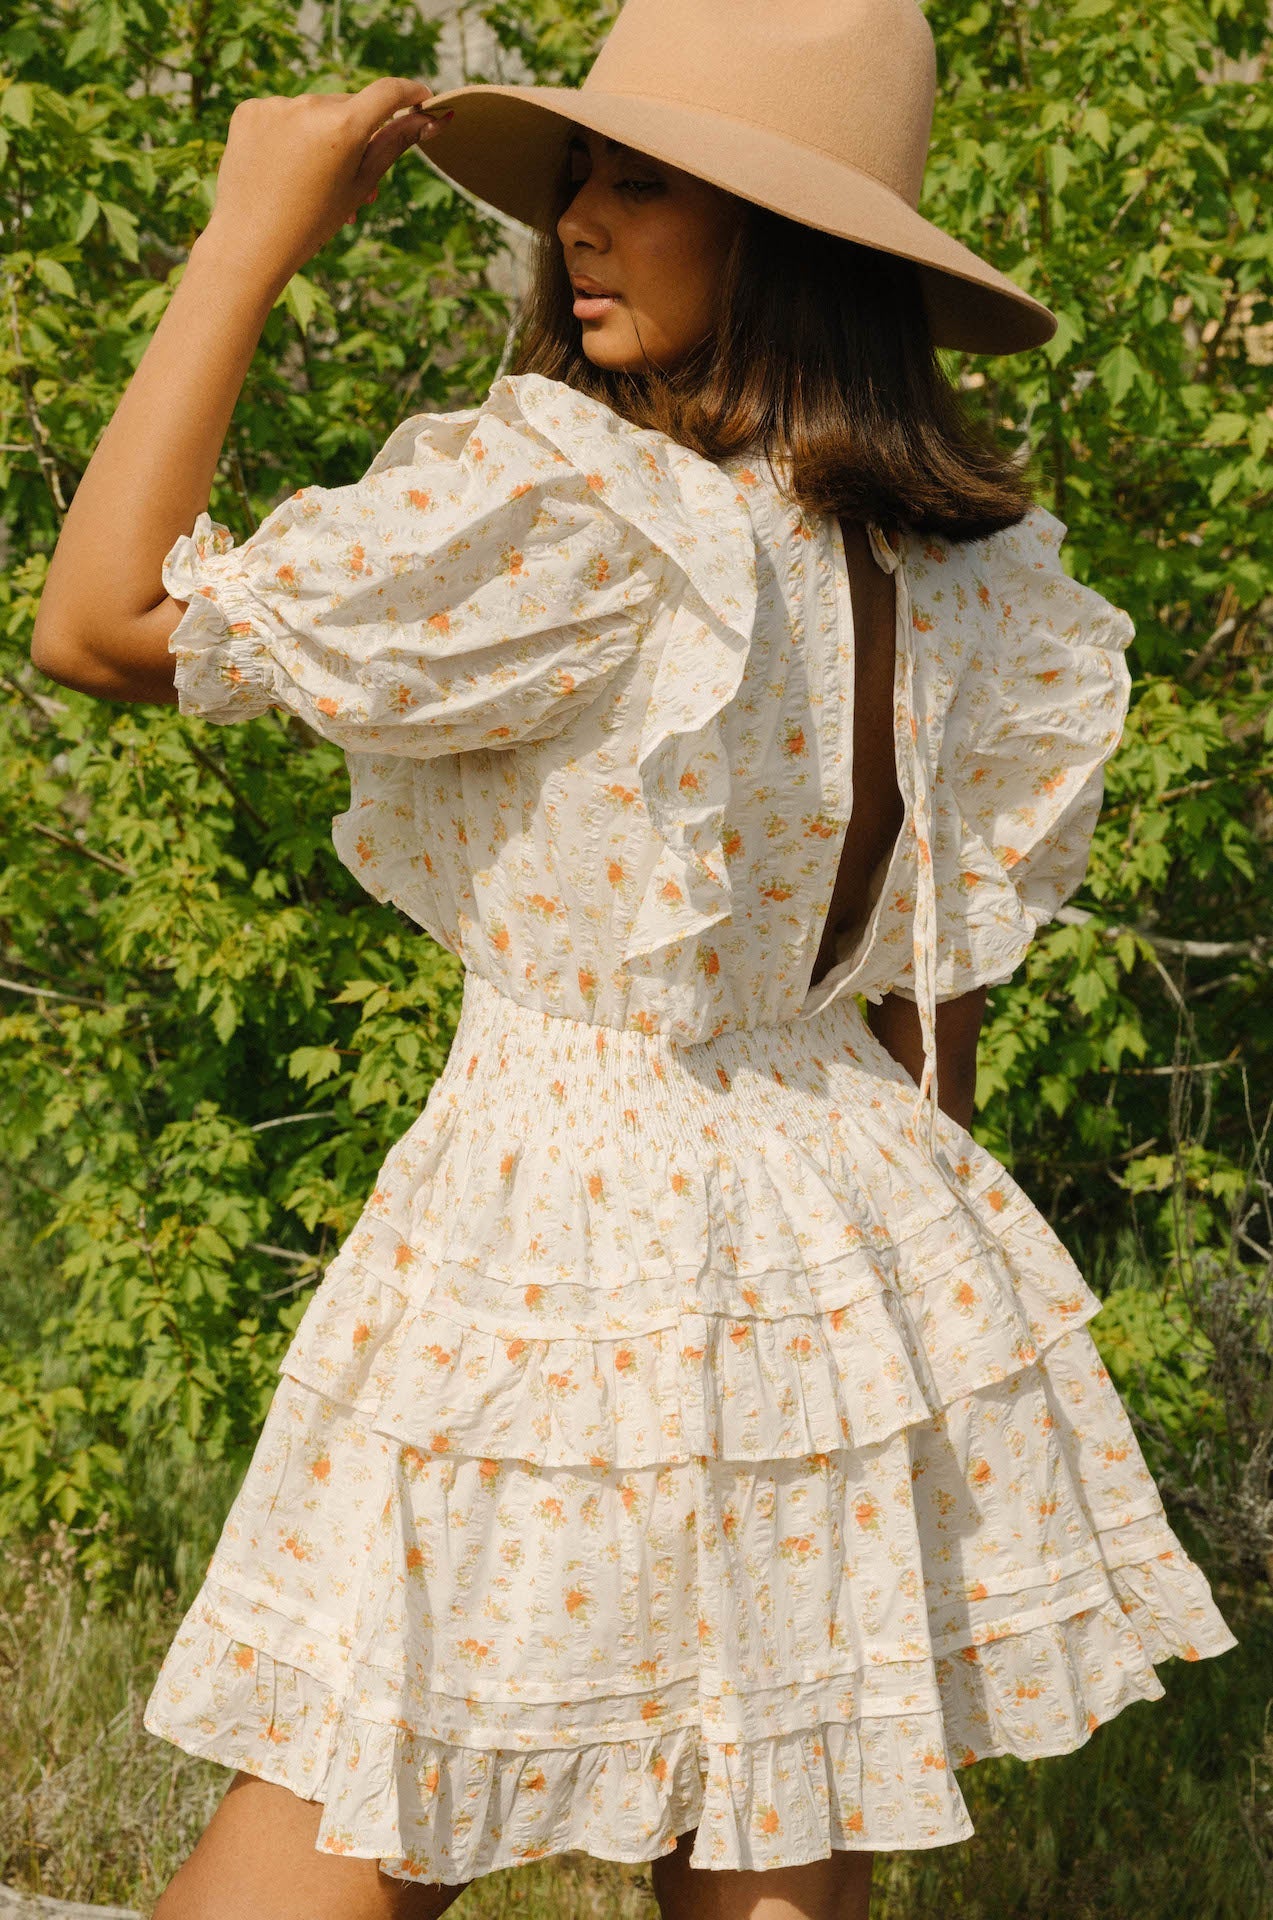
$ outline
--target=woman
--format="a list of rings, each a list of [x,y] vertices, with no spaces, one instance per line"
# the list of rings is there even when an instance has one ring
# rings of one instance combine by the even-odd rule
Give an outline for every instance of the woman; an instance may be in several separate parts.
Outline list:
[[[631,0],[582,90],[462,88],[422,115],[427,87],[384,79],[354,96],[253,102],[235,112],[211,222],[74,499],[41,606],[33,658],[52,678],[110,699],[164,701],[222,723],[283,707],[347,750],[352,802],[333,829],[342,859],[468,963],[452,1055],[297,1329],[251,1468],[146,1711],[150,1730],[238,1770],[230,1791],[157,1909],[162,1920],[438,1914],[481,1873],[573,1847],[651,1866],[664,1915],[865,1916],[873,1851],[952,1843],[972,1830],[953,1772],[986,1754],[1068,1751],[1130,1700],[1161,1694],[1154,1661],[1219,1653],[1234,1641],[1173,1534],[1084,1324],[1099,1304],[1030,1200],[968,1132],[984,999],[1078,882],[1128,699],[1128,618],[1061,569],[1061,527],[963,421],[933,344],[1009,352],[1048,338],[1051,315],[915,212],[934,95],[931,39],[913,0],[846,0],[813,12],[742,0]],[[265,314],[285,283],[418,140],[451,176],[547,233],[515,369],[472,411],[404,421],[357,484],[295,493],[241,549],[204,512],[222,440]]]

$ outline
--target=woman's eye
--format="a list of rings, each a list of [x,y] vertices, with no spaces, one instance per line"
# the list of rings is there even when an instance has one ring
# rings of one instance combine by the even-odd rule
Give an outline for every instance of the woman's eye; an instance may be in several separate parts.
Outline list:
[[[662,183],[657,181],[634,179],[625,179],[616,183],[619,191],[631,191],[640,196],[646,193],[655,192],[661,188]]]

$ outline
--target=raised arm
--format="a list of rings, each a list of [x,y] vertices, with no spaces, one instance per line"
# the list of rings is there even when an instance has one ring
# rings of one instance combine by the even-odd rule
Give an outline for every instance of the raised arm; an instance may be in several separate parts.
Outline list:
[[[210,223],[194,244],[185,272],[75,492],[55,550],[35,623],[31,660],[55,682],[110,700],[176,703],[168,641],[185,608],[165,593],[160,569],[173,544],[207,506],[225,434],[268,313],[288,280],[375,192],[378,181],[395,159],[435,129],[422,110],[431,90],[421,82],[384,77],[355,94],[248,100],[233,114]]]

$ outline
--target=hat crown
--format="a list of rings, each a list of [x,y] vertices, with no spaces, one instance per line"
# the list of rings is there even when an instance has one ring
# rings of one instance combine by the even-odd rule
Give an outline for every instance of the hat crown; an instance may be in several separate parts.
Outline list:
[[[628,0],[585,78],[582,91],[678,102],[784,135],[868,174],[917,208],[929,143],[936,86],[936,61],[932,33],[915,0]]]

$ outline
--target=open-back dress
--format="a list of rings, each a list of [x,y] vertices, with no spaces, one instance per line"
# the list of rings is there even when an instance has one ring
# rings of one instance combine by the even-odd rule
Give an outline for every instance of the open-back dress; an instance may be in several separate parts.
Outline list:
[[[150,1732],[324,1804],[318,1848],[378,1860],[389,1875],[450,1883],[570,1848],[629,1863],[656,1858],[694,1827],[693,1866],[766,1869],[850,1848],[915,1849],[961,1840],[973,1830],[955,1774],[982,1756],[1063,1753],[1132,1701],[1162,1694],[1155,1662],[1219,1654],[1235,1641],[1175,1535],[1087,1327],[1100,1302],[1025,1191],[934,1099],[935,1004],[1013,974],[1037,931],[1079,884],[1128,699],[1129,617],[1061,568],[1062,524],[1039,508],[1010,530],[967,543],[870,528],[871,553],[896,582],[894,752],[905,817],[865,921],[812,984],[853,802],[854,635],[849,577],[838,523],[803,514],[764,459],[706,460],[554,380],[503,377],[478,409],[405,420],[355,485],[295,493],[241,547],[205,514],[167,556],[164,585],[189,607],[172,638],[181,711],[224,724],[283,707],[347,752],[352,802],[333,824],[341,860],[465,963],[462,1009],[446,1068],[397,1144],[296,1329],[254,1457],[146,1708]],[[858,1004],[892,992],[916,1001],[926,1054],[920,1086],[874,1037]]]

